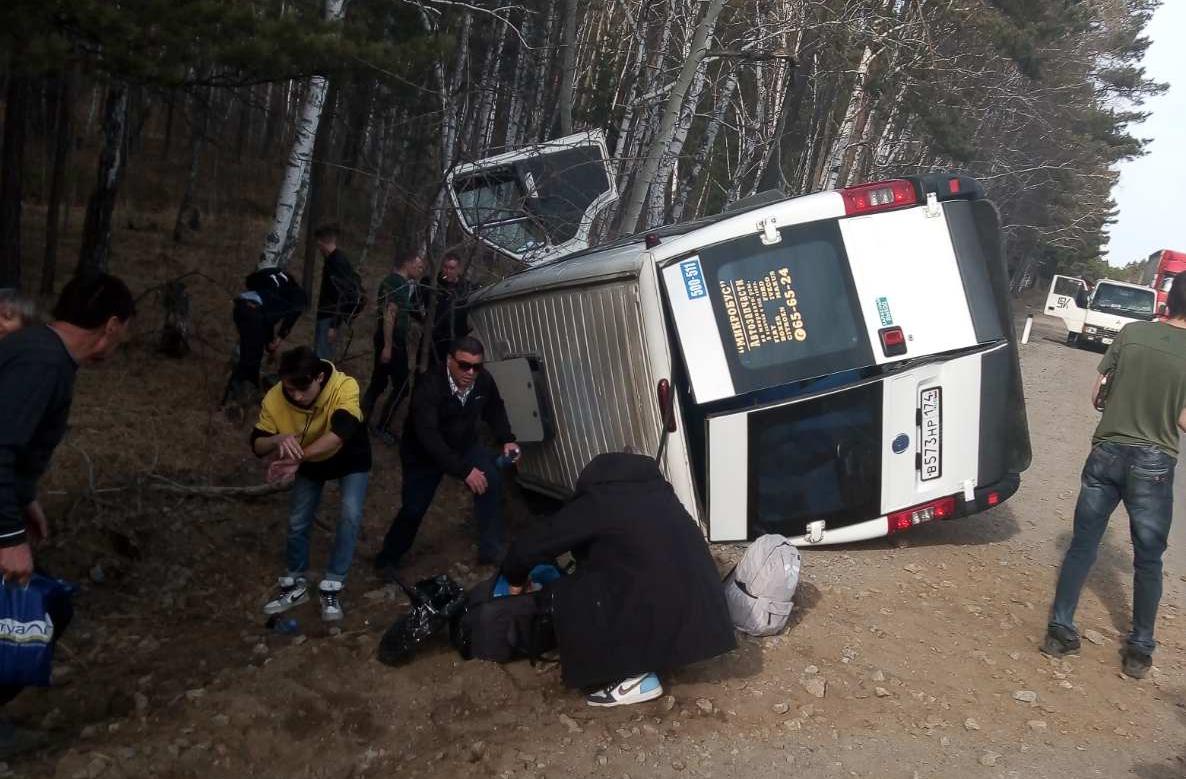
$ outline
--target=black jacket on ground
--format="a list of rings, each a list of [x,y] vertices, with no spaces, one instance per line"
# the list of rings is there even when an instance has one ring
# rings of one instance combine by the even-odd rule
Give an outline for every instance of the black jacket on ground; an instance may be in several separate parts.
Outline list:
[[[357,281],[352,267],[346,255],[338,248],[325,257],[318,298],[317,319],[331,319],[335,327],[354,314],[358,301]]]
[[[574,688],[601,686],[647,672],[662,672],[728,652],[737,646],[718,571],[701,533],[650,456],[615,453],[598,455],[582,471],[573,500],[546,523],[517,537],[510,548],[501,569],[511,583],[524,581],[533,565],[572,551],[578,570],[551,585],[554,621],[564,682]]]
[[[445,366],[438,366],[417,378],[404,435],[401,442],[401,458],[404,464],[415,467],[437,468],[447,474],[464,479],[474,465],[465,461],[464,454],[478,442],[478,424],[482,419],[492,428],[497,443],[501,445],[515,440],[500,393],[492,376],[484,370],[479,372],[465,404],[461,403],[451,391]]]
[[[36,498],[37,481],[46,468],[54,450],[66,433],[77,365],[57,333],[47,326],[31,326],[0,340],[0,547],[14,546],[26,542],[23,509]]]

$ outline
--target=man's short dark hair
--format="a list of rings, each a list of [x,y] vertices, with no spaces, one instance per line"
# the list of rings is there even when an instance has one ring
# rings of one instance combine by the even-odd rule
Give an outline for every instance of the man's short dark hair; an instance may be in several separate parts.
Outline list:
[[[456,339],[450,344],[449,355],[454,356],[460,352],[481,356],[484,356],[484,346],[479,340],[471,336],[463,336]]]
[[[341,231],[338,225],[332,223],[319,226],[314,232],[314,238],[318,240],[336,241],[340,238]]]
[[[395,264],[397,269],[403,269],[409,267],[411,263],[422,256],[419,252],[413,251],[398,257]]]
[[[308,388],[319,375],[325,373],[325,368],[322,361],[309,346],[297,346],[283,353],[280,358],[278,369],[279,377],[301,390]]]
[[[52,312],[53,319],[85,329],[92,330],[102,327],[113,317],[122,322],[127,322],[135,313],[134,299],[127,285],[117,277],[104,273],[75,276],[64,287]]]
[[[442,266],[449,261],[455,261],[460,264],[463,262],[458,254],[454,252],[448,252],[443,255],[441,262]]]
[[[1171,284],[1170,292],[1168,292],[1166,305],[1169,318],[1179,318],[1186,317],[1186,280],[1184,280],[1186,273],[1176,275]]]

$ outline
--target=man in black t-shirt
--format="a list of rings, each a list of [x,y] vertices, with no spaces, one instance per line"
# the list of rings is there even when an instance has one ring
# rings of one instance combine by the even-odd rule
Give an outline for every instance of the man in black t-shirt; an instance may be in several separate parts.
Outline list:
[[[338,246],[340,231],[336,225],[324,225],[316,230],[314,235],[324,262],[319,292],[315,332],[315,350],[319,358],[332,360],[336,354],[339,330],[353,319],[361,302],[361,281],[345,254]]]

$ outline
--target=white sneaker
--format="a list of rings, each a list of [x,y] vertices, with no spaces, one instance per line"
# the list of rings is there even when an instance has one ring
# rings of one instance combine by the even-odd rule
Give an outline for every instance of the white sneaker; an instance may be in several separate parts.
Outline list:
[[[264,613],[268,615],[279,614],[308,601],[308,581],[303,577],[281,576],[278,581],[278,592],[276,596],[265,604],[263,608]]]
[[[634,704],[653,700],[663,695],[664,691],[657,674],[648,673],[639,676],[628,678],[586,696],[587,705],[601,707],[609,707]]]
[[[323,621],[329,622],[342,620],[344,616],[339,597],[343,587],[343,583],[339,581],[324,580],[319,583],[319,592],[321,608],[321,614]]]

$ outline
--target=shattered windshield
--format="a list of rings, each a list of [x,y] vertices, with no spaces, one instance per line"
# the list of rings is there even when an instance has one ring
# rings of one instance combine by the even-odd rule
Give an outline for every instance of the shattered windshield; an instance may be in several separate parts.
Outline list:
[[[457,200],[462,217],[469,226],[489,241],[512,253],[523,254],[544,246],[546,242],[542,229],[524,207],[526,196],[513,173],[496,171],[464,179],[455,185]]]
[[[1097,288],[1090,307],[1093,310],[1124,317],[1147,320],[1151,320],[1154,316],[1155,294],[1151,288],[1123,287],[1111,284],[1101,283]]]

